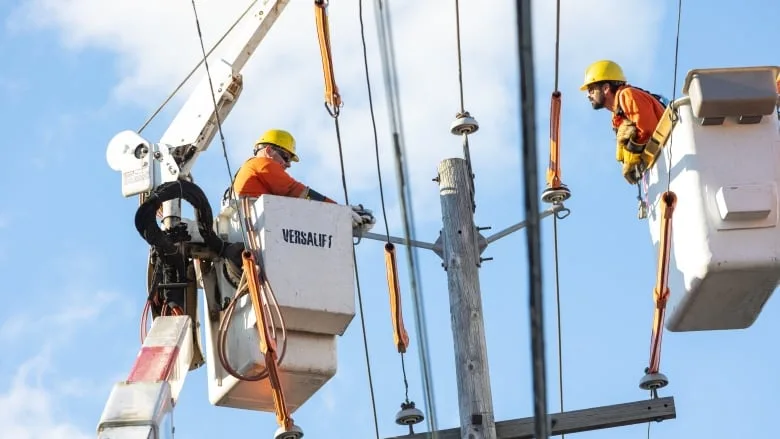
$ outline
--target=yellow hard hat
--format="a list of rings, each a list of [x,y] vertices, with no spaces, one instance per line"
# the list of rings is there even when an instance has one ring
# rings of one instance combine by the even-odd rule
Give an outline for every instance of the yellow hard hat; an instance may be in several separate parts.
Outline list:
[[[586,69],[584,83],[580,88],[581,92],[587,90],[588,86],[594,83],[602,81],[618,81],[627,82],[622,69],[617,63],[609,60],[600,60],[592,64]]]
[[[264,133],[255,143],[255,147],[261,144],[271,144],[277,146],[291,154],[291,160],[299,163],[299,159],[296,153],[296,143],[294,137],[287,131],[279,129],[270,129]]]

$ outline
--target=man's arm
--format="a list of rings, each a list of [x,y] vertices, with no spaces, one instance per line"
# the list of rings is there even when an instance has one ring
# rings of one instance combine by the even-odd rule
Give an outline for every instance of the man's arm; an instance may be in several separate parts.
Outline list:
[[[300,196],[300,197],[309,199],[315,201],[327,202],[329,203],[338,204],[337,202],[307,186]]]
[[[632,140],[636,145],[645,145],[652,135],[659,121],[659,117],[656,115],[655,106],[660,105],[651,95],[635,89],[627,88],[621,92],[618,98],[626,118],[632,122],[636,129],[636,135]]]
[[[316,201],[327,202],[337,204],[335,201],[318,192],[291,177],[277,162],[270,161],[264,165],[263,177],[274,195],[278,195],[296,197],[310,199]]]

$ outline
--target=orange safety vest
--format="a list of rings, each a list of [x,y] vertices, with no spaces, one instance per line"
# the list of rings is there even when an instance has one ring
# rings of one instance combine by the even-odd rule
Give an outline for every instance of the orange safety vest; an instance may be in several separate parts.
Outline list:
[[[637,135],[635,141],[638,144],[645,144],[651,137],[662,116],[665,109],[664,106],[657,97],[646,91],[629,85],[626,85],[617,90],[612,119],[612,124],[614,131],[618,128],[624,120],[628,119],[636,125],[637,131]]]
[[[258,197],[265,194],[281,196],[299,197],[305,193],[307,186],[299,182],[289,175],[279,163],[268,157],[253,157],[246,161],[237,172],[233,186],[234,193],[239,196]]]

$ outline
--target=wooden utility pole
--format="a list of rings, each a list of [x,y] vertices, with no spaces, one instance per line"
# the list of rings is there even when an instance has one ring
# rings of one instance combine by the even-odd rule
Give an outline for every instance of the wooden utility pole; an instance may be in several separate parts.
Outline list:
[[[467,160],[460,158],[444,159],[439,165],[437,181],[439,185],[443,224],[439,238],[434,243],[390,237],[390,241],[397,244],[431,250],[440,257],[447,272],[455,356],[460,420],[460,428],[443,429],[435,432],[437,439],[531,439],[535,437],[535,421],[533,417],[496,422],[494,416],[478,270],[482,261],[489,259],[480,256],[487,246],[526,227],[528,218],[486,237],[481,236],[480,230],[489,229],[475,227],[473,213],[473,181]],[[667,420],[677,418],[673,396],[546,415],[551,436],[619,427],[647,422]],[[538,220],[553,215],[568,215],[568,210],[561,202],[539,213]],[[393,439],[418,439],[430,438],[433,431],[402,436]],[[365,233],[360,235],[364,238],[382,241],[387,239],[384,234]]]
[[[458,157],[442,160],[438,168],[438,176],[443,224],[442,233],[442,252],[443,266],[447,273],[456,366],[460,421],[460,437],[472,439],[497,439],[492,399],[478,270],[482,260],[478,243],[479,232],[474,223],[472,196],[472,180],[467,161]]]

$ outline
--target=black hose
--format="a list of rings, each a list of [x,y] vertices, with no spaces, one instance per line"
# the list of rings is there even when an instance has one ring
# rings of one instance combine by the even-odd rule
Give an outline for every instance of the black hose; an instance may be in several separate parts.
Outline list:
[[[157,223],[156,214],[164,202],[180,198],[186,201],[194,207],[195,217],[199,232],[204,242],[209,249],[222,256],[227,246],[213,230],[213,214],[208,199],[200,187],[194,183],[184,180],[164,183],[153,190],[149,196],[137,209],[135,217],[135,227],[144,240],[152,246],[159,248],[165,254],[176,253],[176,246],[161,229]]]

